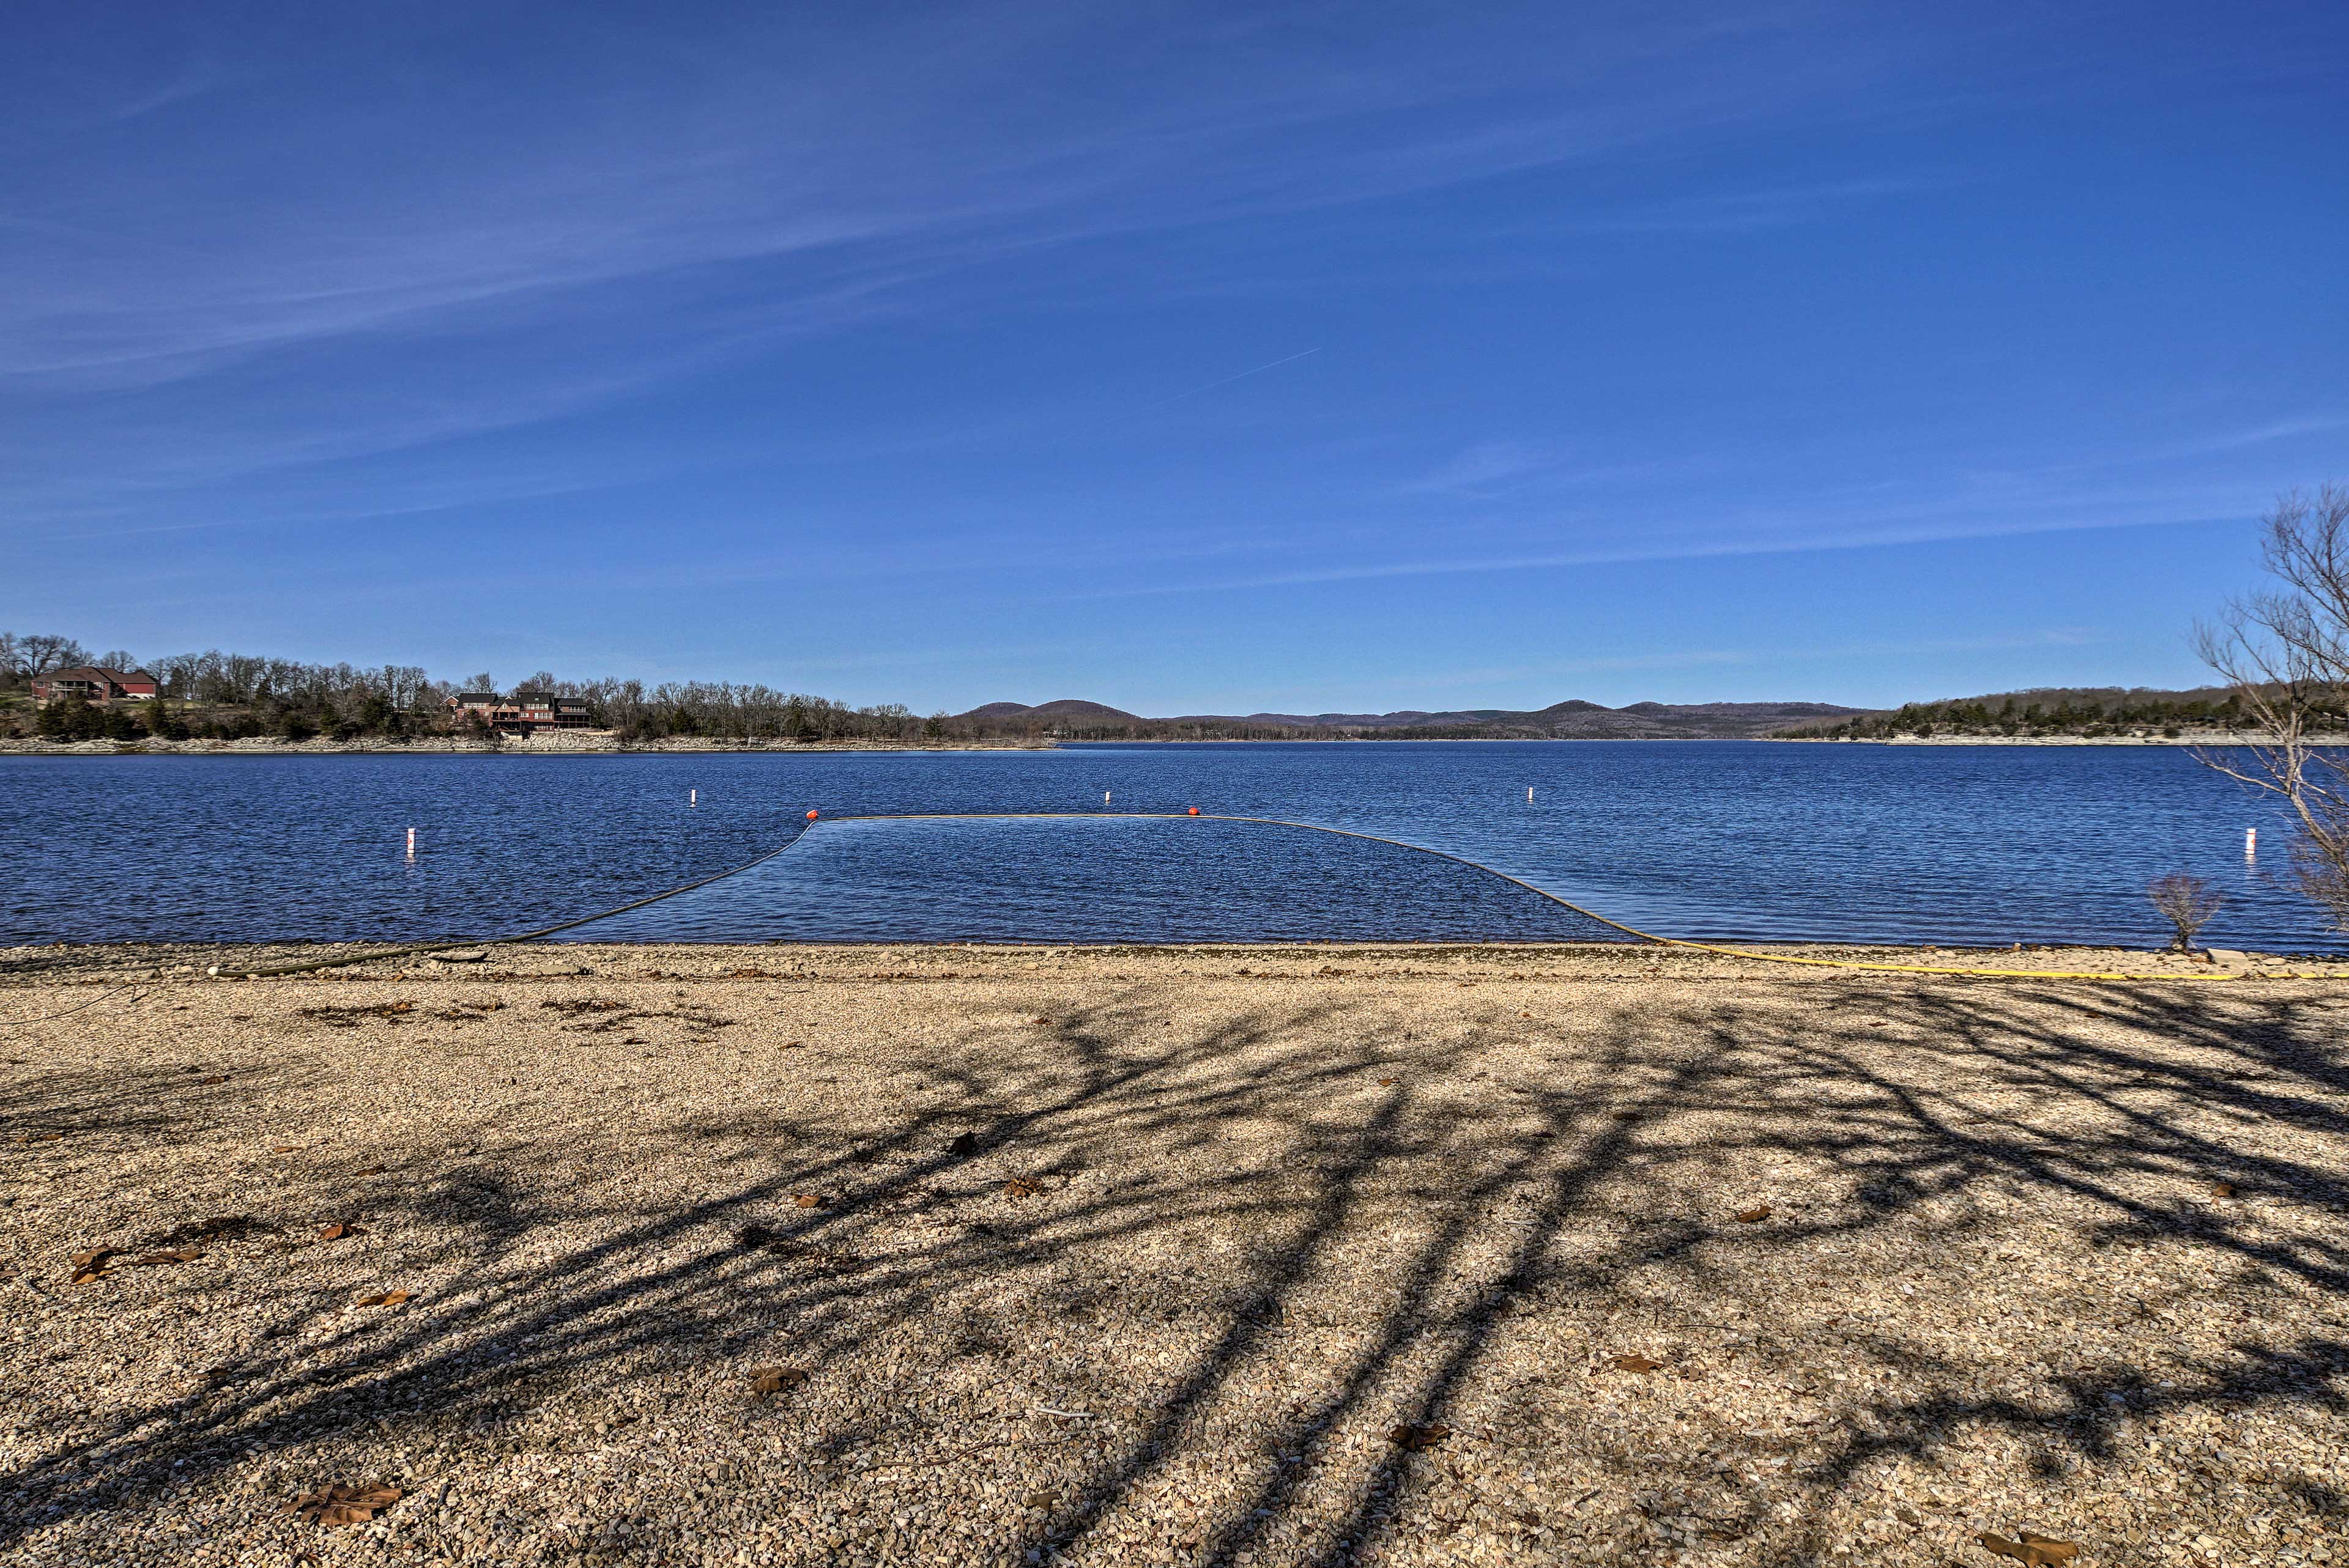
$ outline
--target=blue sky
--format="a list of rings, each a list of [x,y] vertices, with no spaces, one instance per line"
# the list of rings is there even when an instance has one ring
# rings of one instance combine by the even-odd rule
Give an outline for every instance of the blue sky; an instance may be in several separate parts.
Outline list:
[[[2255,576],[2254,520],[2279,490],[2349,477],[2349,15],[2336,5],[20,5],[0,67],[0,624],[153,655],[205,646],[472,672],[735,678],[925,709],[1081,696],[1153,713],[1803,697],[1869,705],[2045,683],[2193,684],[2189,623]]]

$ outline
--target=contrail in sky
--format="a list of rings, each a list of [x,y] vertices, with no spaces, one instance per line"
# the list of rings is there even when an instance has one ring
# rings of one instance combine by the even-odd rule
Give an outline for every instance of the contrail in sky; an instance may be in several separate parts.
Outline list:
[[[1146,406],[1143,411],[1155,408],[1183,398],[1201,394],[1320,352],[1318,346],[1206,385],[1189,389]]]

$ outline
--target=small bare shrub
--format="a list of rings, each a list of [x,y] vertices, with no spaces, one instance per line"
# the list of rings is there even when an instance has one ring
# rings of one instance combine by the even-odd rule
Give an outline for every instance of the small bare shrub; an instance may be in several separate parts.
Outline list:
[[[2148,884],[2147,895],[2158,911],[2176,928],[2175,949],[2180,952],[2191,952],[2196,935],[2214,916],[2225,899],[2207,880],[2181,872],[2160,876]]]

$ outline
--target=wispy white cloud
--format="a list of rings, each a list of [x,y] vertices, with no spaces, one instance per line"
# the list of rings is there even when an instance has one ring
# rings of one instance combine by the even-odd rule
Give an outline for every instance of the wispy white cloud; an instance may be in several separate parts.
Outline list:
[[[2199,455],[2233,450],[2309,435],[2324,434],[2349,428],[2349,415],[2327,413],[2290,417],[2244,429],[2225,433],[2192,444],[2179,455]]]
[[[550,57],[572,74],[510,84],[538,98],[525,119],[476,101],[461,77],[406,104],[335,103],[292,62],[238,87],[255,108],[290,100],[301,134],[371,167],[365,185],[341,186],[316,170],[256,187],[249,170],[284,160],[275,123],[191,157],[159,129],[148,175],[92,183],[89,160],[62,155],[46,180],[18,181],[6,192],[5,217],[47,230],[52,245],[0,273],[0,374],[159,378],[196,373],[220,355],[436,320],[490,302],[509,309],[605,283],[713,265],[822,255],[833,268],[965,265],[999,251],[1306,203],[1351,201],[1477,179],[1785,107],[1800,84],[1715,96],[1693,83],[1661,101],[1607,85],[1607,63],[1669,57],[1687,40],[1670,26],[1606,24],[1580,41],[1591,65],[1565,73],[1582,102],[1568,113],[1528,117],[1515,93],[1556,82],[1556,67],[1526,62],[1516,81],[1491,78],[1489,57],[1441,47],[1422,76],[1364,61],[1306,74],[1278,59],[1223,64],[1213,85],[1167,72],[1123,72],[1126,105],[1045,119],[1002,112],[1024,95],[1076,89],[1064,75],[1097,26],[1081,8],[1033,7],[926,18],[922,26],[810,30],[779,23],[721,52],[651,57],[634,100],[615,110],[593,52]]]
[[[1557,446],[1513,440],[1489,440],[1475,443],[1430,470],[1402,482],[1398,489],[1402,495],[1439,497],[1473,501],[1556,493],[1591,486],[1614,485],[1656,472],[1657,465],[1651,461],[1588,462]]]
[[[1692,647],[1645,653],[1487,664],[1440,669],[1381,670],[1370,695],[1351,707],[1332,707],[1329,681],[1251,686],[1226,693],[1217,704],[1172,707],[1142,704],[1140,712],[1365,712],[1503,706],[1533,708],[1571,696],[1588,696],[1585,682],[1615,689],[1611,707],[1638,698],[1620,695],[1627,683],[1603,677],[1662,676],[1692,672],[1746,672],[1865,663],[1880,667],[1888,661],[2095,646],[2110,640],[2100,633],[2082,628],[2054,626],[1977,636],[1777,643],[1763,647]],[[1512,690],[1525,695],[1508,701],[1495,696]],[[1799,697],[1818,700],[1807,689]]]
[[[1852,108],[1855,87],[1900,71],[1899,45],[1826,6],[1758,6],[1693,21],[1634,5],[1427,14],[1372,49],[1320,6],[1146,13],[1038,2],[911,15],[823,8],[745,13],[712,36],[665,22],[634,32],[591,7],[521,62],[463,66],[475,25],[465,10],[367,19],[364,38],[315,47],[310,22],[199,37],[181,60],[82,58],[66,88],[26,97],[25,149],[0,170],[0,405],[15,437],[0,465],[8,535],[346,523],[611,490],[761,455],[816,464],[1032,438],[1077,403],[991,407],[957,426],[811,437],[779,411],[774,432],[726,438],[671,430],[636,449],[489,452],[490,441],[818,339],[947,326],[976,304],[1050,310],[1053,259],[1091,246],[1464,189],[1547,170],[1607,169],[1613,194],[1561,232],[1738,232],[1928,193],[1959,177],[1899,172],[1681,195],[1675,154]],[[983,527],[905,531],[887,552],[852,529],[812,545],[613,570],[670,582],[999,572],[1051,561],[1078,593],[1195,593],[1878,544],[2232,515],[2243,490],[2131,482],[2069,482],[2027,457],[1965,483],[1850,461],[1843,485],[1758,479],[1713,515],[1663,501],[1702,465],[1752,461],[1753,449],[1704,430],[1626,453],[1542,430],[1538,414],[1485,426],[1514,434],[1328,480],[1325,492],[1283,508],[1251,500],[1167,531],[1030,527],[1002,505]],[[2211,453],[2339,427],[2313,416],[2213,437]],[[1469,529],[1394,521],[1397,506],[1497,521]],[[1130,502],[1050,475],[1104,512]],[[430,450],[450,460],[404,470],[387,458]],[[183,118],[198,103],[213,118],[190,140]],[[0,63],[0,91],[35,69]]]
[[[1687,196],[1631,206],[1609,213],[1575,220],[1568,227],[1585,233],[1655,234],[1737,233],[1808,222],[1854,202],[1881,201],[1945,190],[1960,182],[1953,179],[1912,175],[1869,177]]]
[[[1552,452],[1527,444],[1505,440],[1491,440],[1476,443],[1418,479],[1409,480],[1402,487],[1406,493],[1464,494],[1475,495],[1491,493],[1495,487],[1554,469],[1559,461]]]
[[[1264,40],[1324,21],[1312,7],[1212,23],[1196,15],[1109,19],[1083,5],[1029,4],[906,18],[777,15],[688,43],[582,17],[520,70],[378,73],[356,94],[336,39],[296,49],[262,26],[248,54],[226,33],[197,38],[179,63],[79,57],[78,90],[22,99],[61,106],[0,181],[0,222],[22,242],[0,249],[0,387],[56,410],[80,403],[160,437],[63,484],[98,511],[267,469],[431,443],[561,417],[796,337],[952,307],[954,276],[1082,242],[1436,190],[1774,118],[1848,86],[1854,67],[1766,16],[1725,24],[1747,53],[1722,57],[1723,22],[1679,23],[1629,7],[1532,25],[1547,50],[1499,47],[1528,24],[1426,18],[1416,38],[1356,42],[1339,30],[1304,57]],[[365,24],[367,58],[464,58],[466,24],[431,13],[408,36],[378,19]],[[125,403],[181,384],[221,387],[237,402]],[[196,142],[163,110],[200,95],[214,116]],[[382,397],[383,386],[440,373],[429,401]],[[282,365],[286,381],[344,388],[330,404],[272,387]],[[69,106],[114,105],[102,136]]]
[[[2143,497],[2134,505],[2116,500],[2095,507],[2033,506],[2020,514],[1951,507],[1945,511],[1887,509],[1826,522],[1799,510],[1659,527],[1585,525],[1565,531],[1572,542],[1544,548],[1531,542],[1515,551],[1463,551],[1451,553],[1268,565],[1253,572],[1203,576],[1163,569],[1145,581],[1069,592],[1070,598],[1152,597],[1219,593],[1376,581],[1468,576],[1657,562],[1804,553],[2068,531],[2196,524],[2238,520],[2247,513],[2229,511],[2218,497],[2209,511],[2185,513],[2174,509],[2175,497]]]

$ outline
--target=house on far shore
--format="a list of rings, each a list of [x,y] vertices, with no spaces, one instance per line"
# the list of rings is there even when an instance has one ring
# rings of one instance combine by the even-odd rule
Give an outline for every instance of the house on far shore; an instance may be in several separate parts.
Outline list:
[[[493,692],[461,692],[448,697],[444,705],[452,719],[465,719],[478,715],[486,722],[494,722],[494,717],[504,705],[499,695]]]
[[[586,700],[534,690],[522,690],[505,698],[493,692],[462,692],[447,698],[445,706],[453,720],[465,721],[475,717],[499,732],[526,735],[547,729],[589,728],[591,721]]]
[[[78,666],[56,670],[32,678],[30,687],[36,704],[41,707],[78,696],[96,707],[107,707],[117,701],[152,701],[160,695],[158,678],[143,669],[125,672],[104,666]]]

